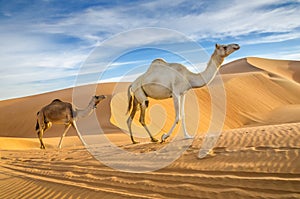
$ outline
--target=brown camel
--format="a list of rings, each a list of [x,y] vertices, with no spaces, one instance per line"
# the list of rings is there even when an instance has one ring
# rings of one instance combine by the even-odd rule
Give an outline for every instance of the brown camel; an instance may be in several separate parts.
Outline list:
[[[50,104],[44,107],[37,113],[37,117],[36,130],[41,144],[40,148],[45,150],[45,146],[42,140],[43,133],[53,125],[51,124],[64,124],[65,128],[59,143],[58,148],[61,148],[63,138],[66,134],[72,125],[79,134],[76,122],[79,118],[87,117],[86,116],[90,115],[97,106],[100,101],[106,98],[106,96],[102,95],[99,96],[93,96],[87,107],[84,109],[80,109],[74,108],[69,102],[64,102],[58,99],[53,100]]]

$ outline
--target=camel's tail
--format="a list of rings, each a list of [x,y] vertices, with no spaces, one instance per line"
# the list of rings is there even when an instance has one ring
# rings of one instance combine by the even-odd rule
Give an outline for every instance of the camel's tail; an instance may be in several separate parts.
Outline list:
[[[39,124],[37,120],[36,125],[36,127],[35,128],[38,133],[39,130]]]
[[[37,119],[35,130],[36,128],[37,133],[39,130],[39,124]],[[37,116],[39,113],[40,112],[37,112]]]
[[[37,118],[36,127],[35,128],[37,133],[41,132],[40,131],[40,125],[39,121],[42,122],[43,122],[41,127],[44,129],[46,127],[42,125],[47,125],[47,123],[45,121],[45,117],[43,113],[44,112],[39,112],[41,111],[37,112]]]
[[[132,85],[131,84],[128,88],[127,97],[128,95],[128,108],[126,113],[127,115],[130,111],[132,106],[133,101],[133,97],[131,93],[131,89]]]

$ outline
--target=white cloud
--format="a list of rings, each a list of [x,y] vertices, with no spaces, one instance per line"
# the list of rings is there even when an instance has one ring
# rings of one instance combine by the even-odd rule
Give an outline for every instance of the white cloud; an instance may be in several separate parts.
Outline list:
[[[117,67],[125,65],[140,64],[138,65],[142,64],[146,64],[147,63],[146,60],[137,60],[135,61],[120,62],[114,62],[109,66],[116,67]]]
[[[273,10],[264,9],[261,7],[271,5],[265,1],[250,1],[250,4],[246,3],[240,3],[230,4],[224,9],[206,12],[195,15],[188,15],[173,22],[167,22],[171,26],[183,31],[187,34],[191,34],[196,38],[202,38],[213,37],[217,38],[228,37],[234,37],[253,33],[280,32],[294,31],[294,29],[300,26],[300,21],[296,19],[300,18],[299,6],[294,8],[280,8]]]
[[[47,34],[61,34],[79,38],[92,44],[97,41],[102,41],[114,35],[127,30],[143,27],[154,27],[169,28],[177,30],[195,39],[200,39],[229,37],[236,37],[253,33],[261,33],[272,32],[270,33],[296,32],[295,29],[300,27],[300,21],[296,19],[300,18],[299,9],[300,5],[286,6],[277,8],[275,6],[289,1],[270,0],[266,1],[255,0],[245,3],[238,1],[217,1],[213,4],[200,1],[185,1],[181,0],[168,2],[162,1],[158,1],[145,2],[123,6],[124,5],[109,7],[97,7],[89,8],[80,12],[72,13],[62,18],[50,22],[45,22],[34,24],[29,24],[33,32]],[[139,35],[135,40],[142,39],[152,41],[147,35]],[[133,39],[128,39],[128,42],[133,42]],[[275,7],[273,9],[267,8],[271,6]],[[194,6],[196,11],[192,12]],[[181,8],[185,4],[185,9]],[[286,36],[284,39],[290,39]]]
[[[212,3],[208,1],[199,1],[171,0],[163,1],[157,0],[155,1],[143,1],[138,4],[129,2],[126,6],[121,4],[103,7],[97,6],[65,14],[61,17],[47,18],[49,12],[35,20],[34,12],[18,13],[7,10],[0,10],[7,21],[0,19],[1,26],[0,35],[1,46],[0,69],[2,75],[0,79],[1,87],[0,92],[8,97],[12,97],[12,93],[21,89],[20,84],[30,82],[34,79],[38,81],[44,78],[48,80],[74,76],[80,65],[88,57],[91,50],[100,43],[118,33],[132,29],[146,27],[153,27],[168,28],[179,31],[198,41],[214,39],[219,40],[229,37],[238,39],[243,38],[240,42],[244,45],[281,42],[293,39],[300,39],[299,29],[300,25],[300,6],[299,1],[263,0],[255,0],[246,2],[236,1],[216,1]],[[137,46],[141,43],[148,44],[163,42],[178,42],[182,39],[157,30],[156,34],[141,33],[125,38],[117,38],[114,42],[114,46]],[[294,51],[279,52],[276,56],[288,59],[299,59],[299,48]],[[89,72],[98,72],[104,69],[101,60],[97,60]],[[66,41],[60,42],[60,38],[75,38],[76,42]],[[38,88],[40,92],[45,91],[49,86]],[[114,63],[114,68],[127,63]],[[253,39],[253,33],[259,39]],[[288,6],[295,1],[299,3]],[[265,53],[257,56],[265,56]]]
[[[252,56],[256,57],[259,57],[273,59],[289,60],[293,60],[298,61],[300,60],[300,47],[298,50],[288,49],[286,51],[282,52],[265,53],[259,54],[255,54]]]
[[[135,79],[141,75],[143,74],[141,73],[135,73],[137,74],[126,75],[118,77],[114,77],[105,79],[101,79],[99,82],[99,83],[112,82],[131,82],[135,80]]]
[[[262,37],[256,38],[247,39],[246,41],[242,41],[242,42],[244,45],[249,44],[260,44],[267,43],[280,42],[290,40],[296,39],[300,38],[300,33],[298,32],[285,32],[285,33],[270,35]]]

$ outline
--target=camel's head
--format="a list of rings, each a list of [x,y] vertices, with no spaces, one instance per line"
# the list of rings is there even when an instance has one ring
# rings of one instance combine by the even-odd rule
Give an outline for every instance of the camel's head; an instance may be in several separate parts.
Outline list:
[[[237,44],[232,44],[224,45],[216,44],[215,46],[215,50],[217,54],[224,58],[228,56],[232,53],[238,50],[239,50],[240,46]]]
[[[104,95],[98,95],[100,96],[95,95],[94,97],[93,95],[92,102],[94,106],[94,108],[97,108],[97,106],[100,102],[106,98],[106,96]]]

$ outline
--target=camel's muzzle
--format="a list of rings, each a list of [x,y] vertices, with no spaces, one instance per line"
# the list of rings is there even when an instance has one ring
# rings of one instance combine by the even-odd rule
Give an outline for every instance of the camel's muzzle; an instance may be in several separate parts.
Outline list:
[[[233,48],[235,49],[233,50],[239,50],[240,48],[240,46],[236,44]]]

